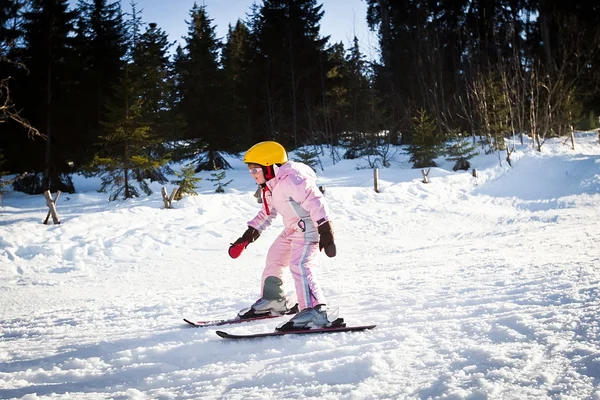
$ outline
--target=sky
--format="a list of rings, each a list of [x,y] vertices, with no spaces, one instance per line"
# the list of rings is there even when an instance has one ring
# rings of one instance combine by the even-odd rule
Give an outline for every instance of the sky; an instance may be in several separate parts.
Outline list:
[[[366,21],[366,15],[367,5],[365,0],[326,0],[318,4],[323,4],[324,14],[321,26],[321,35],[330,35],[333,42],[343,41],[346,45],[351,43],[355,33],[360,40],[367,41],[372,34],[369,33]],[[189,14],[194,4],[194,0],[174,0],[170,1],[156,0],[139,0],[139,5],[143,11],[143,18],[148,21],[154,21],[168,33],[172,39],[176,40],[181,37],[187,35],[187,27],[184,21],[189,21]],[[208,14],[216,28],[217,36],[226,38],[228,24],[234,25],[238,19],[245,19],[255,0],[199,0],[195,2],[200,5],[204,4]]]
[[[347,49],[352,43],[355,34],[365,55],[370,59],[376,58],[378,45],[376,35],[367,28],[366,17],[367,5],[366,0],[326,0],[318,4],[323,4],[324,15],[321,22],[321,36],[330,35],[330,43],[342,41]],[[195,0],[137,0],[138,8],[142,9],[142,17],[144,21],[157,23],[159,27],[169,34],[170,40],[177,41],[187,35],[188,29],[185,20],[189,21],[190,12]],[[245,19],[255,0],[196,0],[197,4],[204,4],[208,14],[216,28],[217,37],[226,38],[229,23],[234,26],[238,19]],[[123,9],[130,10],[128,1],[123,1]]]
[[[216,195],[210,172],[202,172],[197,196],[188,196],[164,210],[158,183],[151,183],[154,194],[126,201],[107,202],[109,193],[98,193],[99,178],[72,177],[78,192],[61,194],[56,203],[61,225],[42,224],[48,210],[43,197],[11,192],[4,194],[0,214],[0,398],[29,400],[164,399],[433,399],[473,400],[600,399],[600,268],[600,148],[596,132],[577,132],[574,151],[562,138],[546,140],[540,153],[534,150],[529,137],[511,153],[512,169],[504,160],[505,153],[479,154],[470,161],[479,174],[452,170],[453,164],[441,157],[424,185],[420,169],[412,169],[404,148],[390,148],[391,167],[379,170],[379,194],[373,190],[372,158],[332,162],[328,148],[324,148],[317,184],[325,187],[325,198],[331,211],[337,247],[335,259],[320,255],[317,273],[329,306],[337,309],[348,325],[377,324],[373,331],[282,337],[248,341],[228,341],[215,335],[216,329],[234,333],[258,333],[272,331],[288,317],[217,327],[193,328],[182,319],[209,320],[232,317],[259,297],[261,273],[269,246],[283,228],[280,218],[235,260],[226,251],[261,207],[253,196],[256,187],[240,157],[228,156],[233,169],[226,171],[226,193]],[[290,275],[285,275],[285,291],[293,297]]]

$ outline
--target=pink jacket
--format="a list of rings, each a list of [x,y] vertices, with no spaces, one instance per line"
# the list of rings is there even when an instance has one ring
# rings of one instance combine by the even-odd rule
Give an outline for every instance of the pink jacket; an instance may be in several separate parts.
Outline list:
[[[279,168],[275,167],[275,177],[268,181],[263,189],[263,204],[257,216],[247,223],[261,232],[267,228],[278,214],[282,215],[286,233],[291,233],[300,231],[305,233],[303,237],[318,241],[317,227],[329,220],[329,211],[322,195],[316,184],[316,176],[313,170],[303,163],[288,161]]]

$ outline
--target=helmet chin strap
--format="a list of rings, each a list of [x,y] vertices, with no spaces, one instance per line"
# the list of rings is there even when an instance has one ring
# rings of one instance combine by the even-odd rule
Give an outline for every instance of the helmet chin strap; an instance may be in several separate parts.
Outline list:
[[[279,166],[275,164],[276,165],[268,166],[262,166],[263,171],[265,179],[268,181],[274,178],[279,168]]]
[[[261,166],[265,177],[266,181],[268,181],[274,178],[280,166],[276,164],[269,166]],[[259,186],[262,188],[262,192],[263,202],[266,214],[269,215],[271,214],[267,201],[266,192],[270,191],[265,182]]]

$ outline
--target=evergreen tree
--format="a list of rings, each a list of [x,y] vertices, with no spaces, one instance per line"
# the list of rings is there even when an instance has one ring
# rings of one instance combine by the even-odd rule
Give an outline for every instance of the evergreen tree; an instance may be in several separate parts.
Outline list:
[[[196,184],[203,179],[195,176],[195,168],[193,164],[189,164],[181,168],[181,172],[174,171],[174,173],[179,179],[170,182],[179,186],[176,194],[173,200],[181,200],[184,195],[195,195],[199,194],[195,191],[196,187]]]
[[[313,131],[326,131],[324,121],[318,121],[317,118],[323,107],[325,75],[329,68],[325,65],[327,58],[324,50],[329,37],[319,37],[320,21],[323,15],[322,5],[317,5],[317,0],[298,0],[291,2],[287,0],[265,0],[260,8],[255,8],[251,21],[251,29],[255,43],[256,55],[253,63],[257,98],[260,109],[255,111],[259,121],[257,127],[263,130],[266,138],[275,139],[287,147],[296,148],[304,143],[314,141]]]
[[[365,57],[360,50],[358,38],[354,37],[353,45],[349,50],[346,58],[346,62],[349,78],[349,95],[351,111],[350,112],[352,124],[352,131],[368,131],[366,122],[370,107],[370,84],[367,76],[368,72]]]
[[[368,144],[368,133],[373,131],[371,113],[372,109],[370,84],[368,78],[367,64],[360,50],[358,40],[355,36],[353,46],[345,52],[341,44],[334,47],[336,60],[334,69],[329,71],[328,77],[332,82],[330,86],[330,96],[329,107],[335,109],[339,119],[338,128],[343,134],[344,142],[347,148],[344,158],[349,159],[354,159],[361,156]]]
[[[104,122],[106,134],[101,137],[100,150],[93,160],[92,167],[102,180],[100,191],[104,192],[109,186],[111,191],[109,200],[113,201],[120,197],[127,199],[140,196],[137,186],[148,195],[152,193],[146,179],[156,180],[161,183],[167,182],[160,169],[169,160],[165,158],[158,158],[150,151],[160,140],[151,136],[149,126],[142,123],[141,115],[143,108],[143,101],[140,97],[136,83],[130,76],[126,67],[125,74],[120,83],[115,87],[116,101],[108,106],[107,122]]]
[[[3,1],[0,5],[0,60],[6,61],[6,60],[10,59],[10,52],[15,46],[15,42],[22,36],[21,17],[24,5],[24,0],[15,0],[11,1]]]
[[[410,155],[410,160],[413,164],[413,168],[424,168],[437,166],[435,159],[439,154],[436,137],[437,127],[425,109],[420,109],[412,120],[413,124],[411,143],[408,147],[408,151]]]
[[[213,185],[217,187],[215,191],[217,193],[225,193],[224,188],[234,180],[230,180],[224,183],[226,176],[226,170],[219,170],[216,164],[213,164],[214,173],[211,173],[212,178],[207,178],[208,181],[217,182]]]
[[[124,69],[125,58],[128,47],[128,34],[126,25],[119,1],[97,0],[78,0],[78,9],[79,16],[76,22],[76,34],[74,38],[77,50],[77,59],[72,61],[77,70],[76,78],[80,82],[73,94],[77,102],[77,113],[73,114],[71,120],[78,128],[80,133],[74,139],[78,140],[79,151],[76,156],[76,164],[83,165],[90,161],[94,154],[94,144],[98,136],[102,134],[102,122],[106,120],[106,107],[109,102],[113,101],[115,96],[114,89],[119,85]]]
[[[24,0],[15,0],[10,2],[5,1],[0,3],[0,123],[5,123],[9,121],[17,123],[10,126],[3,126],[3,134],[0,138],[0,148],[4,148],[11,139],[12,133],[21,134],[21,132],[15,132],[23,126],[30,136],[34,136],[39,135],[39,131],[20,115],[19,107],[14,102],[13,96],[11,94],[11,89],[18,86],[12,77],[22,66],[17,62],[18,57],[15,51],[18,42],[23,36],[22,17],[24,10]]]
[[[295,155],[296,153],[296,158],[293,160],[301,162],[311,167],[315,172],[320,162],[319,157],[319,152],[315,149],[311,149],[305,146],[296,150]]]
[[[133,64],[131,67],[134,78],[139,84],[139,96],[144,100],[141,111],[141,120],[150,127],[152,134],[158,137],[165,138],[171,136],[172,124],[173,119],[171,110],[170,95],[173,89],[172,65],[169,59],[168,51],[172,44],[168,40],[167,34],[151,22],[144,33],[136,37],[134,41],[132,55]]]
[[[350,111],[349,88],[349,72],[345,57],[346,51],[342,42],[334,44],[326,50],[330,67],[326,76],[327,82],[325,116],[331,134],[330,143],[336,145],[342,139],[339,135],[340,132],[347,132],[351,124],[348,119]]]
[[[595,111],[589,111],[588,116],[587,114],[587,119],[581,123],[581,129],[585,130],[596,129],[598,128],[599,124],[599,120],[598,116],[593,112]]]
[[[227,133],[236,145],[234,151],[241,151],[250,147],[255,141],[253,133],[254,132],[250,105],[253,103],[254,95],[251,91],[251,64],[253,51],[250,33],[247,26],[239,19],[234,27],[229,26],[226,42],[222,51],[221,61],[224,75],[224,89],[225,93],[224,102],[227,107]]]
[[[464,133],[454,133],[448,142],[446,142],[446,160],[455,162],[453,167],[453,171],[462,170],[470,170],[470,159],[479,154],[477,150],[477,146],[467,134],[463,132]]]
[[[235,147],[231,137],[223,133],[224,122],[226,117],[224,113],[222,72],[219,68],[218,55],[220,43],[215,36],[215,27],[211,25],[212,20],[208,18],[205,7],[194,4],[189,24],[188,35],[185,39],[186,44],[184,50],[176,52],[175,65],[177,76],[176,89],[180,97],[178,104],[178,110],[185,122],[185,139],[190,140],[192,145],[187,147],[188,156],[196,156],[196,171],[205,170],[211,170],[215,164],[221,168],[231,168],[226,160],[220,155],[220,151],[232,151]]]
[[[23,14],[23,40],[20,45],[18,62],[22,63],[26,68],[18,71],[14,78],[20,89],[15,94],[15,101],[22,110],[22,117],[26,119],[45,136],[45,140],[38,139],[31,141],[25,138],[15,138],[5,150],[12,160],[11,169],[15,171],[34,171],[27,179],[22,180],[16,189],[31,193],[40,193],[46,190],[54,191],[73,192],[74,188],[68,175],[71,171],[68,161],[75,151],[72,139],[76,131],[71,122],[73,101],[69,94],[75,85],[72,79],[73,66],[68,62],[73,59],[72,36],[75,13],[68,11],[68,0],[32,0],[29,4],[28,11]],[[38,182],[31,185],[27,182]]]

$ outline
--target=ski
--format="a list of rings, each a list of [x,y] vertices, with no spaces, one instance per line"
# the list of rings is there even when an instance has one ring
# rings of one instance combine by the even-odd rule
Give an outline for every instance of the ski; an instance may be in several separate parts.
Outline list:
[[[216,331],[216,334],[222,338],[227,339],[249,339],[269,337],[277,336],[309,334],[325,333],[348,332],[362,331],[375,328],[377,325],[366,325],[364,326],[348,326],[324,328],[308,329],[298,330],[278,331],[254,334],[236,335],[221,331]]]
[[[192,326],[197,327],[204,327],[217,326],[247,322],[276,318],[279,318],[280,316],[267,315],[263,316],[247,318],[242,319],[238,318],[227,319],[204,321],[199,321],[195,322],[189,319],[183,319],[186,323]]]
[[[288,315],[296,314],[299,312],[297,303],[285,314],[281,315],[261,314],[257,314],[251,309],[244,313],[241,318],[239,316],[234,318],[229,319],[225,319],[204,321],[199,321],[195,322],[189,319],[184,318],[183,320],[188,324],[195,327],[202,327],[217,326],[247,322],[276,318],[283,317],[281,316]]]

